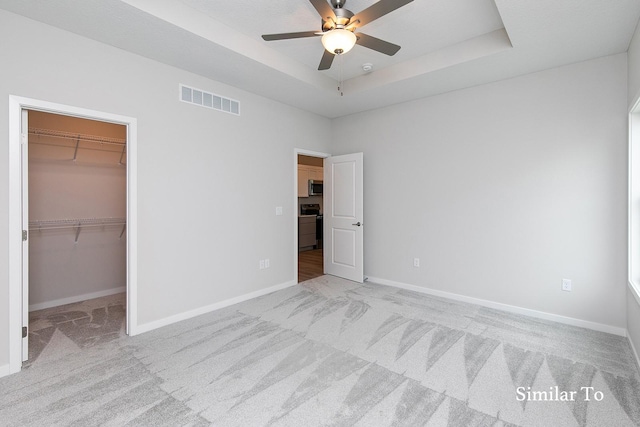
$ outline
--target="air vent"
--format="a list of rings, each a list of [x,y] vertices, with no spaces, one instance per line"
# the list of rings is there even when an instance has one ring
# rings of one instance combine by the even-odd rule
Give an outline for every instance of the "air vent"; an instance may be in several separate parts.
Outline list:
[[[187,103],[193,104],[236,115],[240,115],[239,108],[240,106],[239,101],[234,100],[211,93],[205,91],[180,84],[180,100]]]

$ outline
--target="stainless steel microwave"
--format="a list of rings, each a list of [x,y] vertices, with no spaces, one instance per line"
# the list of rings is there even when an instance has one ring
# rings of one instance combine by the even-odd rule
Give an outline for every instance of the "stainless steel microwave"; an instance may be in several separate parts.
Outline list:
[[[309,191],[308,190],[309,196],[323,195],[323,181],[317,180],[310,180],[308,181]]]

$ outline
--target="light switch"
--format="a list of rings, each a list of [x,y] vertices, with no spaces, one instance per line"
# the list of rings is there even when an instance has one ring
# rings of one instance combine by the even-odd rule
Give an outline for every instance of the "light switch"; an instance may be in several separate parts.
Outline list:
[[[276,207],[276,215],[279,216],[283,215],[283,208],[281,207]]]

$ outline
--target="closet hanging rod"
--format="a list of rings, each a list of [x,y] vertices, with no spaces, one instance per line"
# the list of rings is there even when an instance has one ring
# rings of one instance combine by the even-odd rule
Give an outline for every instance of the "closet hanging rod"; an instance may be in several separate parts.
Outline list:
[[[99,136],[62,131],[37,128],[29,128],[29,134],[37,136],[45,136],[58,138],[69,139],[76,141],[80,140],[83,141],[94,142],[102,144],[120,145],[118,146],[126,145],[126,139]]]
[[[87,227],[95,227],[115,225],[126,225],[126,218],[117,218],[109,217],[107,218],[86,218],[70,219],[48,220],[37,220],[29,221],[29,229],[33,231],[53,229],[67,229]]]
[[[67,159],[53,159],[41,157],[32,157],[28,160],[31,162],[50,163],[54,164],[69,165],[71,161],[74,164],[80,166],[102,167],[111,168],[116,168],[121,169],[126,166],[126,161],[121,163],[102,163],[98,162],[76,161],[74,162],[71,158]],[[111,152],[114,153],[118,152]]]
[[[79,166],[104,167],[102,168],[114,168],[121,169],[126,166],[126,161],[121,163],[102,163],[98,162],[76,161],[74,163],[72,159],[52,159],[40,157],[33,157],[28,160],[31,162],[47,163],[54,164],[66,165],[73,164]]]
[[[38,231],[56,229],[60,230],[67,229],[75,229],[75,236],[74,243],[77,243],[82,228],[91,227],[117,226],[122,225],[123,227],[119,237],[121,239],[126,228],[126,218],[92,218],[72,219],[50,220],[35,220],[29,222],[29,231]]]

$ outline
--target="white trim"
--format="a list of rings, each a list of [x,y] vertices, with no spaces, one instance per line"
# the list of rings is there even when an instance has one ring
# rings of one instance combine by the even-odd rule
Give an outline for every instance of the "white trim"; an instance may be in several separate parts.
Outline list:
[[[638,277],[640,277],[640,261],[638,260],[640,243],[640,210],[637,206],[636,202],[640,195],[640,182],[634,186],[634,180],[639,180],[635,177],[640,174],[640,151],[640,109],[640,93],[639,91],[629,109],[628,122],[628,231],[628,286],[637,303],[640,304],[640,286],[637,282]]]
[[[413,291],[430,295],[473,304],[508,312],[556,322],[622,336],[627,336],[626,328],[622,328],[598,323],[554,314],[481,299],[443,291],[428,288],[369,276],[368,282],[371,282]]]
[[[628,216],[627,221],[627,256],[628,260],[627,265],[627,276],[630,289],[634,289],[632,270],[632,237],[631,233],[632,229],[632,215],[633,211],[632,206],[632,169],[633,165],[632,156],[632,127],[633,111],[635,108],[635,104],[629,109],[628,120],[628,138],[627,142],[628,146],[627,148],[628,160],[628,182],[627,200],[628,204],[627,209]]]
[[[137,327],[137,195],[137,122],[135,118],[78,107],[12,95],[9,95],[9,227],[8,231],[9,245],[9,326],[8,341],[9,357],[9,373],[20,372],[22,365],[22,338],[21,334],[22,322],[22,245],[21,233],[22,227],[21,199],[22,193],[20,143],[20,117],[22,109],[35,110],[127,125],[127,299],[126,315],[128,335],[135,335]]]
[[[137,191],[138,187],[137,132],[137,119],[130,118],[127,127],[127,160],[126,164],[127,172],[126,184],[127,188],[127,201],[126,205],[127,211],[126,243],[127,247],[126,269],[127,275],[126,288],[126,333],[130,336],[137,335],[138,315],[138,260],[137,256],[138,252],[138,212],[137,205],[138,195]]]
[[[7,376],[13,373],[10,369],[10,365],[9,364],[5,364],[5,365],[0,366],[0,378]]]
[[[298,155],[303,155],[321,158],[326,158],[331,156],[331,154],[302,149],[298,148],[294,148],[294,153],[293,160],[294,158],[293,196],[294,200],[293,207],[293,221],[294,226],[293,241],[294,255],[293,262],[294,268],[293,274],[293,279],[297,284],[298,280],[298,258],[299,254],[298,247],[298,217],[299,213],[297,183],[298,185]]]
[[[629,113],[631,113],[635,110],[637,110],[640,105],[640,90],[638,90],[632,99],[628,106],[629,108]]]
[[[155,321],[137,326],[138,333],[143,333],[188,319],[214,311],[255,298],[274,292],[293,286],[297,285],[297,279],[287,282],[272,286],[268,288],[256,291],[206,306],[174,315]]]
[[[104,290],[60,299],[29,305],[29,311],[35,311],[44,309],[88,300],[121,293],[126,292],[126,286],[119,287]]]
[[[627,331],[627,338],[631,347],[632,350],[635,356],[635,360],[637,364],[638,369],[640,369],[640,357],[638,352],[631,338],[630,333],[629,335]]]
[[[639,294],[638,289],[636,286],[633,282],[629,281],[628,284],[628,286],[634,298],[638,305],[640,305],[640,292]]]
[[[10,95],[9,100],[9,207],[8,215],[9,223],[8,235],[9,243],[8,247],[9,253],[9,302],[9,331],[8,335],[9,341],[8,345],[9,353],[9,374],[21,371],[22,361],[22,337],[21,333],[22,323],[22,241],[20,236],[22,225],[22,213],[21,198],[22,194],[21,183],[20,123],[21,119],[21,101]]]

